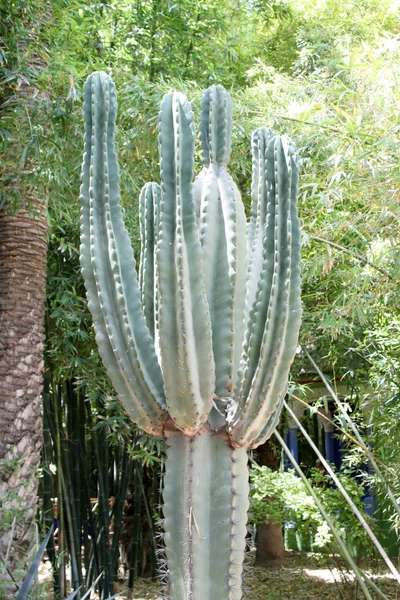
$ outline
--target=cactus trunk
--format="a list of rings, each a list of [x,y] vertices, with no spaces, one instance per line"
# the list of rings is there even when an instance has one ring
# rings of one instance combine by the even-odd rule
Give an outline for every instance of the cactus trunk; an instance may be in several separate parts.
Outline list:
[[[166,557],[170,575],[168,589],[170,599],[177,600],[199,599],[204,600],[240,600],[242,596],[242,576],[249,492],[247,454],[244,448],[231,448],[227,435],[217,435],[207,427],[198,436],[189,438],[177,430],[169,434],[167,440],[168,448],[163,492]]]
[[[262,128],[253,133],[253,178],[250,223],[246,234],[245,212],[240,193],[227,169],[231,146],[232,104],[228,93],[220,86],[212,86],[204,93],[200,123],[200,136],[204,168],[193,182],[194,148],[194,122],[190,104],[182,94],[168,93],[162,101],[159,122],[161,187],[155,183],[144,186],[140,199],[141,261],[138,279],[132,250],[119,203],[118,167],[114,145],[114,137],[117,102],[114,85],[105,73],[94,73],[85,84],[85,149],[81,185],[82,223],[81,264],[100,353],[120,399],[132,421],[150,434],[166,436],[168,445],[164,492],[165,540],[169,597],[173,600],[241,600],[248,499],[247,447],[253,448],[269,438],[277,424],[285,396],[289,368],[294,357],[300,322],[300,228],[297,213],[297,163],[293,141]]]

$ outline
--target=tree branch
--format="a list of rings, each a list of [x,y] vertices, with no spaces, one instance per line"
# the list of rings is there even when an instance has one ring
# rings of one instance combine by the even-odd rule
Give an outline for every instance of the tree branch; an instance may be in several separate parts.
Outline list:
[[[373,268],[382,274],[387,278],[391,280],[393,279],[391,275],[389,275],[387,271],[371,262],[365,257],[358,253],[356,253],[338,244],[326,239],[315,235],[307,234],[309,238],[329,245],[342,251]]]

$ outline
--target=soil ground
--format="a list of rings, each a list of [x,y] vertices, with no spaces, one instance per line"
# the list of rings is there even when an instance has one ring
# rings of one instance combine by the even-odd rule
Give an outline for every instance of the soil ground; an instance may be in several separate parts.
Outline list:
[[[354,578],[346,569],[342,561],[334,556],[319,555],[288,551],[286,555],[286,565],[282,567],[273,567],[269,568],[255,567],[250,570],[247,584],[249,591],[246,597],[250,600],[363,600],[365,597]],[[384,565],[379,561],[360,562],[361,567],[381,590],[388,600],[400,600],[400,587]],[[158,582],[154,582],[149,579],[138,579],[135,584],[134,595],[134,600],[162,600]],[[371,597],[375,600],[383,598],[371,589]],[[47,578],[44,573],[45,569],[41,569],[42,580]],[[127,587],[121,582],[120,591]],[[119,598],[127,598],[124,592]]]
[[[266,568],[255,567],[250,570],[248,583],[249,591],[247,596],[249,600],[360,600],[365,598],[351,574],[349,574],[344,565],[337,557],[330,557],[297,552],[287,552],[285,567]],[[370,561],[360,565],[374,581],[389,600],[400,600],[400,587],[386,568],[378,560],[375,564]],[[161,596],[158,591],[158,585],[146,580],[138,580],[134,600],[161,600]],[[371,590],[371,595],[374,600],[381,597]]]

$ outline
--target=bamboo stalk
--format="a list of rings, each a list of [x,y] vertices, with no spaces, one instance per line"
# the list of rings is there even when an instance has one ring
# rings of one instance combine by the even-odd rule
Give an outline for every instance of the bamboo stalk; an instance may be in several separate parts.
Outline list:
[[[158,505],[158,500],[157,498],[159,482],[160,473],[157,468],[153,468],[152,473],[152,494],[151,496],[152,514],[156,514],[157,509]],[[153,539],[151,559],[152,565],[152,580],[155,581],[157,576],[158,568],[157,550],[156,543],[156,533],[154,519],[152,519],[152,541]]]
[[[105,430],[101,428],[100,433],[101,445],[103,464],[103,477],[104,495],[103,499],[104,509],[104,534],[105,560],[104,569],[107,574],[108,588],[108,592],[111,596],[114,592],[113,575],[113,569],[110,538],[110,513],[109,500],[110,496],[109,489],[109,450],[107,438]]]
[[[115,490],[115,495],[116,501],[114,507],[114,528],[112,544],[112,560],[114,572],[114,578],[116,581],[118,568],[119,544],[121,530],[123,509],[129,483],[133,474],[134,466],[134,461],[129,458],[126,446],[124,446],[122,453],[121,473],[119,479],[119,485],[118,490]]]
[[[99,520],[101,524],[99,531],[99,537],[102,536],[102,540],[104,580],[103,598],[113,594],[113,575],[111,551],[109,533],[108,481],[108,454],[107,441],[103,432],[97,435],[92,425],[91,430],[93,448],[97,465],[98,477]]]
[[[153,575],[153,563],[154,557],[156,561],[156,557],[155,532],[154,524],[147,497],[145,491],[143,482],[143,478],[140,479],[141,493],[146,514],[150,529],[151,550],[152,566],[152,577]]]
[[[142,474],[142,468],[141,463],[137,462],[134,473],[134,483],[135,503],[133,525],[129,572],[128,587],[127,600],[133,600],[133,593],[135,577],[135,571],[138,559],[138,554],[140,543],[139,536],[140,538],[141,520],[141,502],[142,488],[141,484]]]
[[[61,450],[60,430],[58,405],[61,400],[60,395],[60,386],[53,383],[53,403],[55,447],[57,471],[57,494],[58,528],[58,543],[59,565],[59,586],[60,598],[64,598],[66,594],[66,553],[67,549],[65,543],[64,510],[63,494],[60,474],[62,473]]]
[[[104,582],[104,552],[101,552],[101,543],[103,530],[101,521],[102,515],[99,505],[97,522],[93,517],[93,510],[91,504],[91,496],[90,492],[89,479],[86,479],[85,485],[89,520],[92,532],[92,546],[93,550],[89,565],[87,576],[87,582],[90,585],[96,575],[92,575],[97,568],[97,575],[103,573],[103,577],[98,580],[98,586],[100,599],[107,595]],[[94,462],[90,469],[90,472],[97,471],[96,489],[98,495],[99,485],[99,462],[98,457],[96,435],[94,431],[93,416],[90,402],[88,400],[85,404],[89,434],[88,440],[86,445],[87,451],[87,455],[89,455],[91,460],[94,456]]]
[[[61,483],[62,494],[66,500],[64,507],[66,516],[66,520],[68,527],[65,529],[69,548],[69,555],[71,563],[71,581],[74,591],[82,586],[79,583],[79,577],[78,564],[76,558],[76,552],[74,534],[74,526],[70,504],[68,500],[68,493],[63,472],[62,470],[59,475]]]
[[[53,450],[52,445],[52,438],[50,424],[52,417],[50,410],[50,374],[47,370],[44,375],[43,392],[43,405],[42,424],[43,440],[42,453],[43,475],[43,523],[45,531],[52,530],[47,547],[47,552],[52,565],[52,577],[54,594],[55,598],[59,598],[58,566],[55,547],[53,522],[52,491],[53,487],[52,482],[52,476],[50,470],[50,465],[52,461]]]
[[[90,557],[92,542],[92,538],[89,538],[89,530],[91,513],[90,496],[90,491],[88,494],[88,472],[87,465],[88,459],[85,436],[85,398],[83,389],[77,390],[78,412],[78,427],[79,445],[80,449],[79,454],[80,469],[79,469],[81,481],[80,482],[81,508],[82,535],[83,551],[83,561],[86,577],[86,587],[87,589],[91,586],[88,582],[88,570],[90,562]],[[98,569],[97,576],[99,571]]]
[[[81,527],[82,523],[81,504],[81,484],[80,462],[78,459],[81,451],[79,430],[80,431],[78,396],[73,380],[67,380],[66,385],[68,389],[67,397],[69,402],[69,409],[70,417],[69,421],[71,428],[68,432],[68,437],[70,452],[69,456],[71,464],[70,470],[72,482],[73,497],[72,497],[77,524],[75,543],[79,549],[79,562],[81,562]]]
[[[97,524],[93,517],[93,513],[90,498],[90,493],[88,481],[84,481],[83,494],[83,499],[85,503],[88,522],[91,532],[91,537],[90,535],[91,542],[86,551],[85,548],[86,558],[85,566],[86,572],[86,586],[90,587],[94,578],[97,578],[102,571],[100,565],[99,550],[97,542],[98,533],[97,530]],[[99,592],[101,597],[103,587],[101,579],[99,581]],[[86,462],[82,456],[82,463]]]
[[[70,549],[71,571],[72,569],[71,581],[75,590],[83,585],[83,581],[80,551],[80,525],[77,520],[74,498],[74,490],[71,475],[71,468],[73,468],[73,461],[69,438],[69,430],[72,426],[70,422],[71,418],[70,407],[69,388],[65,386],[65,398],[64,406],[60,402],[59,409],[59,423],[63,424],[62,412],[63,407],[66,426],[66,431],[61,440],[61,448],[62,452],[61,456],[62,468],[60,475],[62,482],[62,490],[65,500],[64,506],[66,511],[66,518],[68,526],[67,533],[67,537]],[[81,595],[78,593],[78,600]]]

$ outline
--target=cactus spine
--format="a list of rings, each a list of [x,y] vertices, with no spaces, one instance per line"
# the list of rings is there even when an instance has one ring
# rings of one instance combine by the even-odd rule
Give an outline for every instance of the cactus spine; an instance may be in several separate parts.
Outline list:
[[[83,161],[81,195],[82,212],[81,265],[101,356],[119,397],[131,419],[149,433],[166,436],[168,445],[164,489],[165,542],[168,571],[168,596],[173,600],[240,600],[242,596],[242,574],[248,501],[247,449],[263,442],[271,435],[279,418],[300,326],[300,232],[296,204],[297,169],[295,147],[289,139],[262,128],[253,133],[253,179],[250,221],[247,235],[244,209],[239,192],[227,170],[231,146],[231,99],[222,86],[212,86],[204,94],[199,128],[204,168],[192,184],[195,135],[191,106],[183,94],[167,93],[161,104],[159,127],[161,187],[155,183],[145,184],[140,199],[141,257],[138,280],[128,234],[124,226],[119,201],[118,168],[114,146],[116,99],[114,84],[105,73],[93,73],[85,83],[85,152]]]

